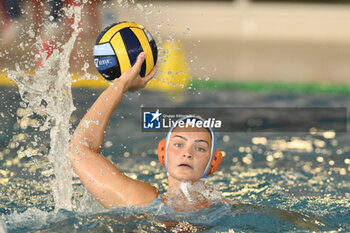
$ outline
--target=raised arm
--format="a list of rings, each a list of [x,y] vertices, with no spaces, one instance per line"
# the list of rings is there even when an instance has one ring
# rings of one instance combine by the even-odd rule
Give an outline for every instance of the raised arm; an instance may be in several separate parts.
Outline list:
[[[143,88],[153,77],[156,71],[156,68],[147,76],[142,79],[139,75],[140,69],[145,57],[145,53],[140,53],[134,66],[123,74],[120,78],[114,80],[113,84],[106,89],[98,98],[80,122],[75,131],[71,143],[70,150],[72,154],[72,165],[74,170],[78,175],[82,183],[88,190],[104,207],[109,208],[118,206],[139,205],[147,205],[159,196],[156,188],[148,183],[132,179],[123,174],[118,168],[100,154],[101,147],[103,142],[104,134],[111,115],[119,104],[125,92],[129,90],[133,90]]]

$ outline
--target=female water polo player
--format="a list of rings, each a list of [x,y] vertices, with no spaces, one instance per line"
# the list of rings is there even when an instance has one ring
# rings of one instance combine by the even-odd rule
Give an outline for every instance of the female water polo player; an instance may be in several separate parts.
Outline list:
[[[177,211],[192,211],[208,206],[214,201],[223,201],[231,203],[234,210],[244,214],[246,208],[252,209],[257,213],[269,214],[305,227],[319,230],[321,220],[293,211],[287,211],[272,207],[267,207],[244,204],[240,204],[224,198],[214,189],[209,189],[201,179],[206,177],[217,169],[221,160],[221,153],[216,147],[216,137],[212,129],[192,127],[183,128],[177,127],[170,130],[166,138],[158,144],[158,154],[160,162],[166,167],[168,174],[168,181],[169,187],[165,195],[161,195],[153,185],[145,182],[133,179],[125,175],[114,165],[100,154],[105,130],[109,120],[113,112],[119,104],[126,91],[141,89],[152,79],[156,72],[155,67],[150,74],[143,78],[139,75],[142,64],[145,58],[145,54],[141,53],[133,67],[114,80],[112,85],[105,90],[98,98],[76,128],[71,142],[72,164],[82,183],[87,189],[104,207],[109,208],[121,206],[145,206],[160,198],[163,204]],[[200,117],[192,116],[181,120],[188,120],[203,121]]]
[[[145,86],[148,81],[152,79],[156,71],[154,68],[150,74],[143,78],[140,77],[139,73],[146,54],[140,53],[134,66],[126,72],[119,78],[114,80],[112,85],[105,90],[99,97],[81,121],[76,129],[71,143],[72,163],[74,170],[78,175],[81,181],[89,191],[104,207],[109,208],[120,206],[146,206],[159,197],[159,192],[155,187],[148,183],[132,179],[123,174],[119,169],[101,155],[100,152],[106,127],[113,112],[120,102],[125,91],[139,89]],[[211,129],[199,128],[184,129],[176,128],[170,131],[166,140],[162,141],[159,146],[159,156],[162,164],[167,166],[168,174],[169,189],[162,199],[162,202],[169,204],[171,199],[173,209],[182,210],[191,210],[200,208],[209,205],[210,200],[198,194],[189,193],[187,186],[199,181],[218,168],[219,163],[215,163],[217,159],[221,161],[220,152],[215,149],[215,137],[214,133]],[[183,194],[178,201],[178,193]],[[191,182],[189,183],[181,183],[183,181]],[[196,120],[202,120],[196,116]],[[181,188],[182,192],[178,192]]]

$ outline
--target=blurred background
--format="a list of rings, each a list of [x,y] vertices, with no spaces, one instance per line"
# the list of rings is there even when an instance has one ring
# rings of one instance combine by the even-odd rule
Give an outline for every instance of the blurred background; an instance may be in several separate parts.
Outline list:
[[[92,59],[92,49],[96,37],[105,26],[117,21],[134,21],[145,26],[154,36],[160,48],[165,41],[179,40],[185,52],[185,58],[192,77],[208,77],[212,80],[226,80],[238,82],[259,82],[345,84],[349,84],[350,46],[350,1],[344,0],[258,0],[184,1],[127,1],[117,0],[103,1],[91,0],[84,7],[82,25],[83,29],[71,59],[71,71],[80,73],[85,61],[89,63],[88,73],[96,74]],[[16,64],[33,59],[33,46],[28,45],[30,33],[43,34],[41,24],[47,19],[58,22],[58,27],[49,33],[56,35],[69,31],[59,14],[60,8],[75,1],[45,1],[34,0],[30,1],[2,0],[1,49],[0,59],[1,68],[15,69]],[[28,70],[33,69],[32,64],[27,64]],[[55,3],[58,10],[53,10]]]
[[[190,67],[195,76],[201,76],[208,75],[214,79],[223,79],[237,81],[271,81],[296,83],[315,82],[325,82],[348,83],[349,79],[350,43],[350,30],[349,19],[350,1],[301,1],[285,0],[265,1],[236,0],[232,1],[172,1],[168,2],[160,1],[152,3],[165,15],[150,14],[148,22],[159,22],[156,17],[162,20],[168,20],[164,34],[171,33],[182,41],[187,49]],[[155,31],[157,25],[154,25],[151,30]],[[137,16],[136,21],[142,21]],[[122,11],[119,16],[124,17]]]

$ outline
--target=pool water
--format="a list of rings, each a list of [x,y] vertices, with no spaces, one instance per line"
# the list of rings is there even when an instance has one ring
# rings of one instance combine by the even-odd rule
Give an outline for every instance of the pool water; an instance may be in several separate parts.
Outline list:
[[[302,222],[311,222],[322,231],[343,232],[350,232],[350,150],[348,133],[322,132],[296,133],[218,133],[218,146],[225,154],[219,170],[205,181],[218,188],[225,197],[244,204],[236,205],[217,203],[207,208],[194,212],[182,213],[161,207],[160,201],[143,208],[128,208],[124,207],[106,210],[95,201],[87,192],[76,177],[73,178],[72,210],[57,209],[50,184],[55,176],[47,156],[50,146],[50,136],[48,130],[39,126],[45,124],[45,117],[40,115],[32,116],[30,120],[22,118],[27,105],[21,101],[16,87],[0,87],[0,114],[1,120],[0,147],[0,212],[5,226],[8,232],[312,232],[315,228],[305,228],[270,213],[277,209],[292,211],[294,217]],[[188,106],[207,107],[295,107],[349,107],[350,96],[333,94],[302,94],[271,92],[255,92],[232,90],[187,90],[181,96],[152,91],[143,91],[139,93],[127,93],[111,120],[107,129],[102,153],[129,176],[152,183],[164,194],[167,188],[166,171],[157,160],[156,149],[159,141],[165,137],[165,133],[151,133],[141,132],[141,107],[184,107]],[[84,89],[72,89],[75,109],[71,118],[72,127],[71,132],[102,90]]]

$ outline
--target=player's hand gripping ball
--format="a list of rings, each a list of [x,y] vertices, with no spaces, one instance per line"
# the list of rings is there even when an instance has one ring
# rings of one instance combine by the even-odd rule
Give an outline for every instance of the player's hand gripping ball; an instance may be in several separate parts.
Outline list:
[[[147,75],[151,72],[157,61],[157,56],[158,52],[156,44],[151,34],[141,25],[131,22],[120,22],[107,27],[97,38],[93,53],[95,66],[101,75],[106,79],[111,81],[119,77],[135,63],[138,55],[142,52],[145,52],[146,56],[145,60],[141,67],[140,76],[143,77]]]

